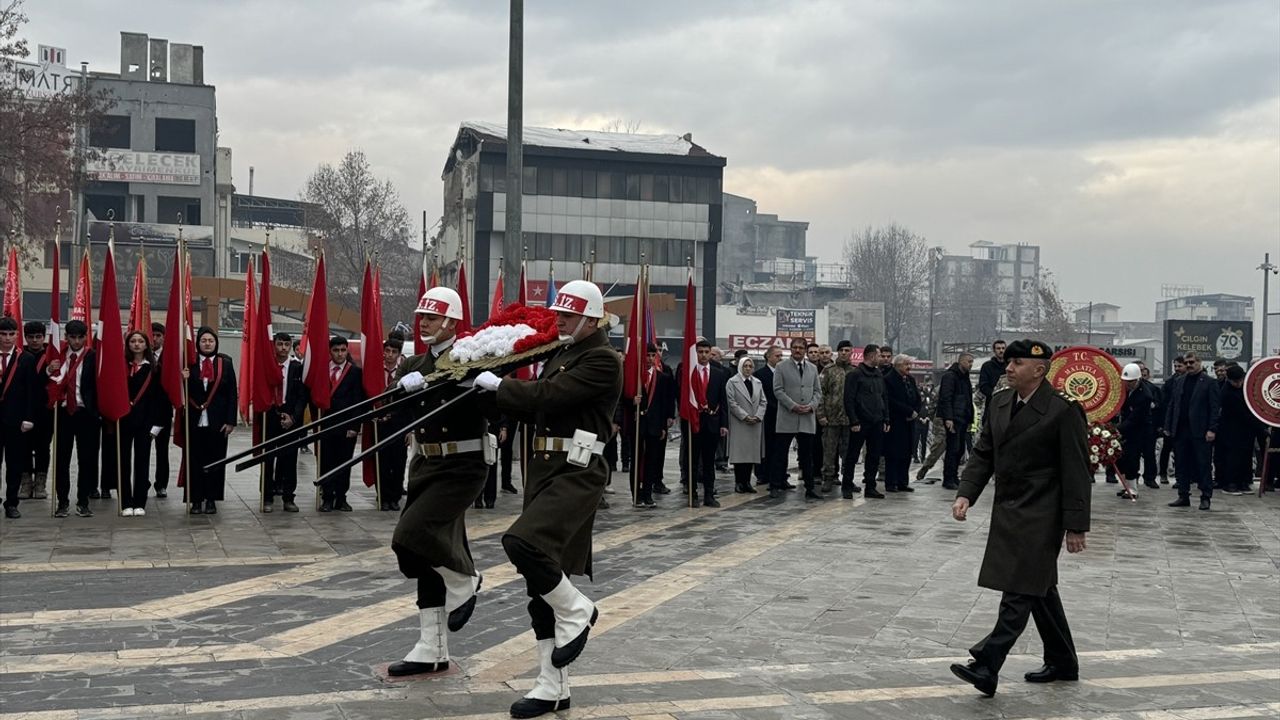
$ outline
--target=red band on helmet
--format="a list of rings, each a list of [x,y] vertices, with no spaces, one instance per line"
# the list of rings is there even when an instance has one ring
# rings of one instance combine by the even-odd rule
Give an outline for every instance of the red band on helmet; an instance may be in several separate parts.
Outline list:
[[[449,309],[449,305],[447,302],[433,298],[423,298],[420,302],[418,310],[428,313],[442,315],[446,315]]]
[[[561,292],[557,296],[552,309],[559,310],[563,310],[577,314],[583,314],[587,307],[587,299]]]

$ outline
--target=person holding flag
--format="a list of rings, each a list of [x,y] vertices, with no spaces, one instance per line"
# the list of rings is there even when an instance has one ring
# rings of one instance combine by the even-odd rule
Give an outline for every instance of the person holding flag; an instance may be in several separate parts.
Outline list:
[[[303,365],[292,353],[293,339],[288,333],[278,332],[272,338],[273,361],[270,371],[282,377],[270,404],[264,410],[266,438],[275,437],[303,423],[303,416],[309,401],[309,394],[303,380]],[[263,480],[264,496],[262,512],[272,513],[275,496],[281,497],[283,512],[297,513],[299,509],[296,502],[298,448],[294,447],[280,452],[263,462]]]
[[[598,617],[598,609],[570,580],[569,575],[592,575],[591,540],[595,516],[609,477],[609,467],[602,456],[622,387],[622,365],[599,322],[605,315],[602,291],[591,281],[574,280],[559,289],[554,307],[559,337],[564,347],[546,361],[538,379],[525,381],[484,371],[475,380],[475,386],[493,392],[498,411],[527,424],[532,436],[526,443],[528,455],[523,512],[502,538],[504,550],[526,582],[532,626],[537,643],[540,670],[532,690],[510,707],[512,716],[525,719],[570,707],[567,666],[578,658]]]
[[[47,476],[51,461],[51,446],[53,431],[53,412],[48,403],[41,403],[36,412],[35,427],[28,435],[28,451],[31,456],[30,464],[24,473],[19,497],[34,499],[47,499]],[[43,377],[47,364],[59,355],[50,352],[50,347],[46,343],[46,324],[39,321],[28,321],[23,328],[26,341],[25,352],[33,356],[37,377]]]
[[[390,664],[388,674],[398,676],[443,672],[450,661],[446,629],[457,632],[471,617],[481,581],[466,539],[465,512],[482,490],[496,442],[487,433],[486,417],[472,406],[456,403],[413,431],[406,506],[392,536],[392,547],[403,575],[416,580],[420,627],[419,639],[402,661]],[[415,313],[421,317],[418,345],[424,350],[402,362],[395,375],[395,383],[405,391],[416,392],[426,387],[425,376],[431,374],[451,350],[463,317],[461,297],[452,289],[436,286],[423,293]],[[441,389],[397,412],[393,427],[401,427],[458,396],[462,387]]]
[[[78,466],[76,515],[82,517],[92,517],[88,500],[98,494],[98,460],[100,436],[100,420],[97,408],[96,377],[96,352],[87,344],[88,326],[83,320],[74,319],[66,323],[65,334],[67,345],[64,360],[55,359],[47,365],[45,373],[56,394],[56,422],[55,491],[57,498],[55,517],[67,517],[69,506],[71,453],[74,445]]]
[[[329,338],[329,355],[328,372],[329,382],[328,409],[332,411],[342,410],[366,399],[361,368],[350,361],[348,340],[336,335]],[[319,475],[323,476],[353,455],[359,431],[352,427],[344,432],[322,437],[319,441]],[[350,486],[350,467],[324,484],[321,489],[322,502],[318,512],[325,513],[335,511],[351,512],[352,508],[346,499]]]
[[[5,495],[3,504],[6,519],[20,519],[19,494],[22,474],[27,471],[30,458],[29,447],[29,436],[35,428],[43,398],[34,356],[21,351],[18,346],[19,323],[11,316],[0,317],[0,462],[4,467]]]
[[[407,460],[407,449],[403,443],[390,443],[377,452],[378,494],[381,511],[399,511],[404,484],[404,476]],[[399,330],[393,330],[382,343],[382,355],[379,393],[394,386],[396,374],[403,359],[404,336]],[[399,427],[390,422],[391,416],[376,419],[380,439],[393,432]],[[366,375],[377,375],[371,370]]]
[[[168,408],[160,383],[158,368],[146,333],[139,329],[131,331],[125,339],[129,411],[118,423],[122,516],[146,516],[145,507],[150,486],[150,457],[152,443],[162,430],[162,422]]]
[[[156,498],[166,498],[170,474],[169,457],[169,447],[174,420],[174,407],[172,403],[165,403],[158,410],[160,422],[160,432],[154,436],[154,481],[153,486]],[[162,358],[165,345],[166,328],[163,323],[151,322],[151,331],[152,347],[155,368],[158,375],[157,382],[161,383],[163,390],[163,367]]]
[[[181,372],[187,384],[187,412],[190,416],[188,423],[190,431],[186,447],[190,457],[190,474],[187,490],[192,514],[217,514],[216,502],[224,499],[226,466],[222,465],[206,470],[207,465],[226,456],[229,436],[237,424],[237,385],[233,359],[219,352],[219,338],[213,329],[206,326],[199,329],[196,336],[196,359]]]

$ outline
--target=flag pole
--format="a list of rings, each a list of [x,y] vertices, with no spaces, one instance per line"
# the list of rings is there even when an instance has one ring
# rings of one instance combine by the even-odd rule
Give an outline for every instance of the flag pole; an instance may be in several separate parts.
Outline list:
[[[52,437],[49,468],[47,475],[49,479],[50,517],[56,514],[58,501],[57,492],[57,468],[58,408],[59,400],[56,391],[52,411]],[[60,248],[61,222],[61,210],[59,206],[55,214],[54,252],[56,272],[53,283],[60,288],[61,257]],[[60,312],[59,303],[61,291],[53,293],[52,306]],[[48,340],[52,342],[54,336],[52,327]],[[51,324],[56,324],[56,319],[51,312]],[[58,356],[61,370],[61,356],[60,351]]]
[[[687,459],[687,478],[688,502],[690,509],[695,507],[694,498],[695,474],[693,446],[694,442],[692,421],[685,421],[685,440]],[[691,256],[687,256],[687,266],[689,270],[689,280],[692,285],[693,273],[693,261]],[[691,369],[686,367],[683,372],[687,378],[691,376]],[[683,349],[686,357],[685,363],[688,364],[688,347]],[[693,297],[686,297],[686,304],[693,301]],[[686,342],[695,338],[685,338]],[[690,388],[686,388],[686,392],[690,392]]]
[[[318,438],[314,444],[315,472],[317,482],[320,476],[322,445]],[[319,266],[319,262],[323,255],[324,250],[323,246],[318,249],[318,256],[313,261],[313,286],[312,293],[314,296],[315,286],[314,275]],[[322,504],[321,489],[317,483],[315,486],[314,509],[318,511]],[[315,409],[317,421],[324,419],[325,412],[316,404]],[[324,373],[328,374],[327,367],[329,361],[328,358],[321,359],[312,357],[312,362],[323,362],[326,369]],[[326,340],[329,338],[329,329],[327,326],[321,329]],[[307,326],[308,331],[314,331],[309,322]],[[308,313],[310,310],[310,303],[308,303]],[[329,393],[332,394],[332,386]]]
[[[114,423],[115,464],[116,482],[117,516],[123,516],[123,505],[122,488],[123,480],[121,476],[122,466],[120,435],[120,422],[117,418]],[[107,252],[111,257],[114,265],[114,211],[109,211],[108,247]],[[103,327],[101,332],[119,332],[119,328],[111,329]],[[118,294],[118,282],[117,284],[117,296]]]
[[[179,272],[178,281],[180,286],[178,290],[179,306],[179,345],[178,349],[180,368],[189,370],[186,354],[187,335],[193,329],[185,327],[188,310],[186,303],[189,287],[185,287],[189,258],[187,257],[182,223],[183,219],[182,214],[178,212],[178,256]],[[190,424],[190,404],[188,394],[188,379],[184,376],[181,393],[183,406],[182,411],[184,444],[181,458],[185,478],[183,498],[188,519],[191,513],[191,493],[194,481],[191,470],[190,449],[191,445]]]
[[[259,412],[253,406],[254,385],[250,385],[250,407],[251,443],[253,437],[252,430],[253,426],[259,428],[259,437],[266,443],[268,433],[267,429],[266,414],[269,408],[265,408]],[[259,487],[260,513],[265,512],[266,504],[265,489],[266,491],[265,463],[259,466]],[[269,223],[265,229],[264,245],[262,253],[265,256],[269,246],[271,227]],[[250,347],[252,348],[260,333],[255,331],[250,340]],[[256,363],[251,356],[250,364],[252,372],[256,371]],[[262,291],[260,287],[256,301],[261,305]],[[240,378],[241,382],[247,382],[248,378]],[[261,348],[262,352],[268,348]],[[258,276],[261,277],[261,269]],[[250,310],[246,307],[246,313]],[[242,324],[247,326],[247,322]]]
[[[380,511],[382,507],[381,478],[381,460],[380,453],[374,453],[373,461],[374,471],[375,502]],[[369,422],[374,447],[379,446],[379,424],[375,418]],[[370,271],[376,274],[379,253],[375,252],[373,256],[374,263]],[[385,374],[385,367],[380,363],[377,370]],[[367,356],[372,355],[371,348],[365,351]],[[377,323],[381,330],[382,324],[380,316]],[[370,371],[366,368],[365,372]]]
[[[635,397],[633,398],[632,431],[632,439],[633,451],[630,465],[632,477],[632,493],[633,505],[640,502],[639,489],[642,482],[642,474],[644,470],[642,463],[640,435],[641,431],[640,425],[642,412],[644,371],[647,358],[647,333],[628,327],[628,334],[633,336],[640,346],[632,350],[637,353]],[[647,299],[648,267],[644,262],[644,253],[640,254],[641,265],[640,284],[636,289],[634,318],[641,329],[645,327],[645,306]]]

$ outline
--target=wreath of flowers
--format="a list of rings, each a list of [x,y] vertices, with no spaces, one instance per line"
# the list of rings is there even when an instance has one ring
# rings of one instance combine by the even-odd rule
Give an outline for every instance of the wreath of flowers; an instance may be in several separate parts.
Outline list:
[[[1120,458],[1122,454],[1122,448],[1119,432],[1113,424],[1096,422],[1090,425],[1088,431],[1088,445],[1090,466],[1091,472],[1095,472],[1101,467],[1114,465]]]
[[[541,306],[528,306],[515,303],[505,307],[482,325],[471,332],[460,334],[450,350],[451,358],[458,363],[468,363],[487,358],[501,358],[519,354],[558,341],[556,312]]]

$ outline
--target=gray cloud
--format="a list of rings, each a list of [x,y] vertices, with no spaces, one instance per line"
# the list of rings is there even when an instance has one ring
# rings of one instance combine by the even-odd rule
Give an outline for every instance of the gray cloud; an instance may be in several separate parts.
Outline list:
[[[693,132],[698,143],[729,158],[726,188],[756,197],[764,210],[811,221],[811,250],[833,260],[850,229],[896,219],[957,252],[977,239],[1041,244],[1069,299],[1116,302],[1130,318],[1149,317],[1161,282],[1199,282],[1212,290],[1257,295],[1255,266],[1264,250],[1280,253],[1280,7],[1272,1],[1037,2],[1032,0],[973,2],[744,2],[740,1],[609,3],[576,1],[526,4],[526,124],[597,127],[614,116],[642,121],[644,131]],[[507,4],[456,2],[260,2],[178,3],[138,0],[130,16],[148,20],[117,28],[118,12],[91,0],[69,0],[54,6],[30,4],[32,40],[68,46],[70,58],[114,70],[119,29],[205,45],[208,80],[219,87],[220,143],[233,147],[242,190],[250,163],[257,167],[258,192],[293,197],[317,163],[336,160],[349,147],[363,147],[379,172],[395,180],[412,212],[440,213],[440,168],[461,119],[505,119]]]

